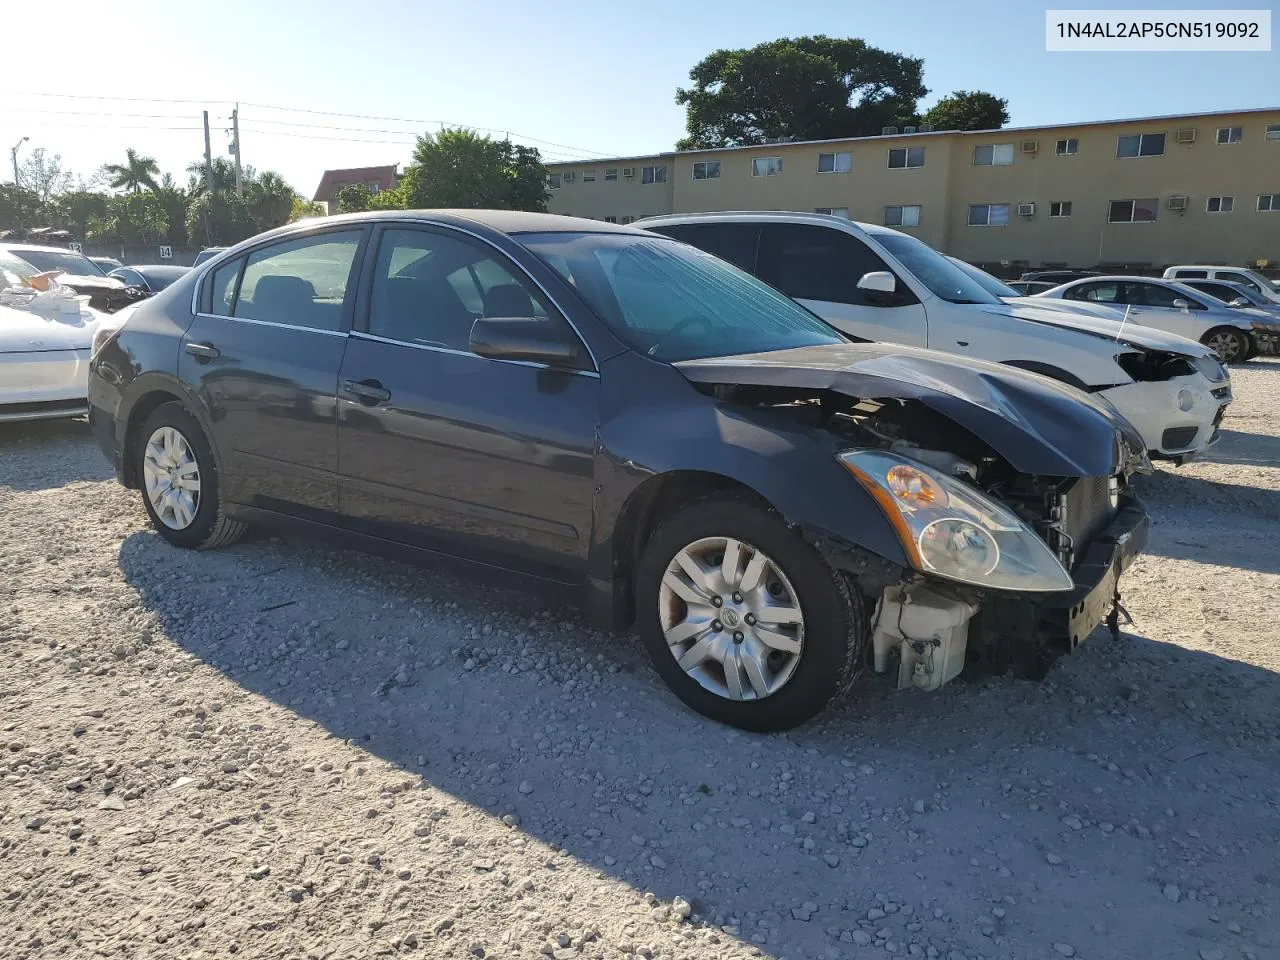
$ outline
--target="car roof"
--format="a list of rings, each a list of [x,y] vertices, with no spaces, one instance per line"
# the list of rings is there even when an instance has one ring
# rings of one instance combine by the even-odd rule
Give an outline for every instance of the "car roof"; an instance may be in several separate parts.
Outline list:
[[[1220,265],[1181,264],[1166,268],[1166,272],[1173,270],[1191,269],[1200,270],[1226,270],[1240,272],[1252,272],[1252,268],[1229,265]]]
[[[869,234],[896,234],[907,235],[888,227],[832,215],[797,211],[722,211],[660,215],[635,221],[634,226],[643,227],[654,225],[707,222],[744,222],[763,221],[783,223],[804,223],[844,230],[853,234],[860,230]]]
[[[0,243],[0,249],[19,252],[25,251],[32,252],[66,253],[80,256],[84,255],[68,248],[52,246],[20,243],[8,243]]]
[[[172,264],[144,264],[140,265],[125,265],[116,269],[132,270],[142,273],[154,272],[162,275],[165,273],[172,273],[179,274],[187,272],[192,268],[187,266]]]
[[[629,226],[608,223],[604,221],[553,214],[524,211],[477,209],[412,209],[373,211],[309,219],[294,225],[333,224],[388,221],[419,220],[457,225],[478,224],[505,234],[555,232],[584,232],[634,234],[641,232]]]

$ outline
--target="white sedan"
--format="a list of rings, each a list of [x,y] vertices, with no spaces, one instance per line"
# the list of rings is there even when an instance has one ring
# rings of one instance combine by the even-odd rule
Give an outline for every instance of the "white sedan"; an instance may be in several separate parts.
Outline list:
[[[37,312],[0,305],[0,422],[75,417],[87,414],[88,368],[94,332],[103,315],[83,305],[74,312]]]

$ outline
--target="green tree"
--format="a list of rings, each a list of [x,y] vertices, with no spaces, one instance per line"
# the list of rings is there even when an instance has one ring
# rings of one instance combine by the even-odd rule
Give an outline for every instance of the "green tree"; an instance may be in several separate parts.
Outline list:
[[[69,231],[77,238],[82,238],[88,235],[90,224],[107,216],[110,196],[100,191],[82,189],[66,193],[57,198],[52,205],[52,218],[58,226]]]
[[[72,172],[63,169],[61,154],[49,155],[44,148],[35,148],[19,166],[19,174],[18,181],[22,187],[35,193],[42,204],[71,189],[74,179]]]
[[[1007,107],[1008,101],[983,91],[958,90],[940,100],[921,117],[922,122],[932,124],[937,130],[952,130],[969,131],[1001,128],[1009,122]]]
[[[923,60],[876,48],[857,38],[817,36],[778,39],[747,49],[717,49],[689,71],[693,86],[676,90],[676,102],[686,107],[688,134],[676,144],[678,149],[710,148],[759,143],[771,138],[822,139],[878,134],[884,126],[912,122],[918,100],[928,92],[922,81]]]
[[[367,211],[374,208],[374,194],[363,184],[349,184],[340,190],[335,197],[337,212],[344,213],[350,213]]]
[[[45,205],[34,191],[21,187],[0,183],[0,230],[20,230],[43,225],[46,213]]]
[[[169,218],[162,200],[155,193],[130,192],[107,197],[107,206],[104,215],[90,220],[84,237],[90,241],[129,244],[147,244],[158,245],[167,239],[169,228]]]
[[[515,209],[546,212],[547,172],[536,149],[516,145],[507,140],[497,141],[468,129],[458,128],[421,136],[398,189],[377,194],[375,206],[382,210],[390,207],[427,208]]]
[[[265,171],[259,174],[249,168],[252,174],[244,183],[244,195],[249,214],[259,232],[280,226],[288,222],[292,212],[296,192],[277,172]]]
[[[324,209],[321,204],[309,201],[300,195],[295,195],[291,207],[289,222],[294,222],[304,219],[324,215]]]
[[[153,157],[143,156],[132,148],[126,148],[126,161],[122,164],[105,164],[102,171],[107,178],[107,184],[111,189],[124,190],[131,193],[138,193],[144,188],[154,191],[158,186],[156,178],[160,175],[158,164]]]
[[[235,168],[231,161],[223,157],[214,157],[211,164],[212,170],[212,186],[214,191],[235,191]],[[188,164],[185,169],[189,176],[187,191],[192,197],[198,197],[206,191],[206,167],[203,160],[197,160]],[[248,166],[242,173],[242,180],[253,169]]]
[[[229,245],[240,241],[259,231],[244,198],[232,191],[202,192],[190,201],[187,211],[187,230],[192,242],[205,245]]]

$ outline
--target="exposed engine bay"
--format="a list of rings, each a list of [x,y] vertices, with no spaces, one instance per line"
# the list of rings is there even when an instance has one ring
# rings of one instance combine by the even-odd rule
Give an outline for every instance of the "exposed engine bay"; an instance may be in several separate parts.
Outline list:
[[[1117,536],[1127,539],[1140,520],[1145,541],[1146,514],[1128,487],[1132,473],[1149,468],[1144,457],[1122,459],[1114,474],[1098,476],[1043,476],[1018,471],[986,441],[920,401],[907,399],[861,399],[830,390],[724,383],[699,387],[728,405],[752,407],[756,414],[782,418],[832,436],[837,447],[884,450],[924,465],[986,495],[1012,512],[1040,537],[1077,584],[1072,592],[1025,594],[949,581],[901,567],[896,578],[859,578],[859,584],[873,608],[871,663],[878,674],[897,666],[899,686],[932,691],[958,676],[968,663],[998,671],[1010,669],[1031,676],[1041,675],[1055,658],[1074,649],[1105,618],[1114,626],[1120,609],[1116,582],[1122,563],[1112,559]]]

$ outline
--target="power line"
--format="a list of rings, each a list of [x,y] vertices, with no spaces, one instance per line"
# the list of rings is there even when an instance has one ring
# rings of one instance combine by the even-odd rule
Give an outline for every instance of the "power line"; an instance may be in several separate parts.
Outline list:
[[[1,91],[5,96],[24,96],[68,99],[155,103],[207,104],[212,103],[216,104],[220,103],[227,104],[234,101],[222,100],[190,99],[156,98],[148,97],[122,97],[98,95],[71,94],[25,91]]]

